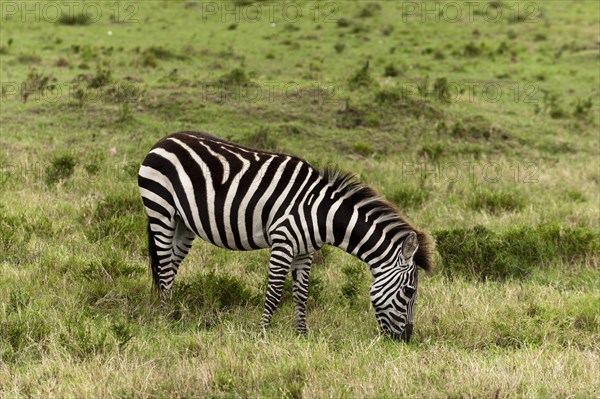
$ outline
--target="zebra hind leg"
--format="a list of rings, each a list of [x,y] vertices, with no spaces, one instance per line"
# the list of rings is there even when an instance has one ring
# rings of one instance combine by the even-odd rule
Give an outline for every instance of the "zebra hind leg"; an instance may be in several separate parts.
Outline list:
[[[175,226],[172,220],[162,219],[150,218],[147,228],[148,234],[148,243],[150,263],[150,269],[154,286],[158,290],[160,290],[161,308],[166,300],[166,293],[161,277],[165,268],[169,267],[171,260],[171,249],[175,230]]]
[[[302,334],[306,334],[307,330],[306,323],[306,305],[308,297],[309,274],[313,256],[313,254],[307,254],[305,255],[297,256],[292,263],[292,278],[293,282],[292,287],[292,294],[294,302],[294,321],[297,333]]]
[[[187,227],[181,218],[177,217],[171,247],[171,252],[170,263],[161,270],[160,277],[161,299],[161,306],[164,307],[168,299],[167,297],[172,287],[176,275],[178,271],[179,266],[191,249],[195,234],[189,229]]]
[[[174,218],[168,221],[155,219],[151,218],[148,224],[149,250],[151,271],[155,287],[160,290],[161,307],[165,306],[168,298],[168,294],[180,264],[188,253],[195,235],[188,229],[180,218]]]

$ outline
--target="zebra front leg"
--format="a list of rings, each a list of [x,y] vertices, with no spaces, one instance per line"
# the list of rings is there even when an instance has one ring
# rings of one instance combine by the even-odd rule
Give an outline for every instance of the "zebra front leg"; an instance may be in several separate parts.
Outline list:
[[[291,247],[287,245],[279,245],[272,248],[269,267],[268,283],[266,292],[265,303],[261,324],[263,329],[267,327],[270,323],[274,312],[277,308],[281,298],[282,292],[286,277],[293,259],[293,256]]]
[[[307,330],[306,323],[306,305],[308,297],[308,289],[310,268],[312,263],[313,253],[297,256],[292,263],[292,277],[293,281],[292,290],[292,294],[294,302],[294,321],[297,333],[302,334],[306,334]]]

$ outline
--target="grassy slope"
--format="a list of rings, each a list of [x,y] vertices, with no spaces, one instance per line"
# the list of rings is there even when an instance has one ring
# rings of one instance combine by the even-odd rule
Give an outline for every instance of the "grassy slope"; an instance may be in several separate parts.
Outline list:
[[[32,92],[26,103],[4,91],[1,120],[1,142],[0,387],[1,396],[189,396],[390,397],[405,396],[590,397],[598,394],[600,286],[598,268],[598,51],[597,2],[542,2],[537,21],[509,22],[511,12],[505,3],[503,19],[493,24],[476,15],[474,21],[425,23],[415,16],[403,21],[401,3],[338,3],[333,20],[347,18],[349,26],[309,17],[309,3],[303,6],[305,17],[291,24],[278,16],[275,22],[222,22],[220,13],[203,21],[201,4],[140,2],[133,24],[111,23],[106,7],[100,21],[79,27],[12,18],[1,25],[1,79],[3,87],[32,81],[32,71],[55,78],[63,93],[56,102]],[[465,268],[442,262],[438,273],[420,283],[415,336],[408,346],[380,340],[368,301],[369,277],[359,262],[336,250],[328,250],[314,268],[308,320],[311,331],[306,339],[293,335],[289,292],[267,336],[256,335],[265,281],[268,252],[231,253],[197,242],[179,276],[168,311],[161,313],[149,293],[146,272],[144,220],[135,184],[136,167],[156,139],[179,129],[203,130],[249,144],[291,152],[319,165],[334,163],[352,171],[399,205],[415,224],[443,238],[454,228],[462,247],[439,245]],[[429,92],[440,77],[462,87],[475,82],[499,82],[504,96],[497,102],[487,101],[480,91],[471,99],[465,94],[448,103],[419,95],[399,100],[390,95],[427,78]],[[79,101],[67,93],[68,84],[84,73],[80,87],[86,90],[99,67],[110,72],[113,85],[131,79],[141,95],[130,95],[126,106],[104,85],[101,98]],[[221,98],[203,84],[220,80],[237,67],[263,92],[260,100]],[[480,223],[498,235],[492,264],[499,272],[482,282],[486,259],[475,254],[483,246],[468,230]],[[524,239],[515,229],[532,226],[527,236],[545,240],[542,226],[561,225],[561,230],[538,255],[518,245]],[[370,59],[371,86],[351,91],[347,82]],[[592,97],[593,107],[586,115],[574,115],[575,103]],[[304,90],[296,98],[287,97],[281,86],[291,83]],[[363,277],[352,283],[342,269],[364,270]],[[357,298],[341,296],[343,285],[357,285]],[[500,168],[500,180],[484,172],[492,164]],[[382,76],[386,65],[395,65],[399,76]],[[276,84],[273,98],[264,97],[267,83]],[[457,164],[463,174],[457,179],[448,178]],[[534,103],[525,101],[528,88],[534,88]],[[557,96],[555,101],[544,100],[543,89]],[[340,54],[333,48],[336,43],[346,46]]]

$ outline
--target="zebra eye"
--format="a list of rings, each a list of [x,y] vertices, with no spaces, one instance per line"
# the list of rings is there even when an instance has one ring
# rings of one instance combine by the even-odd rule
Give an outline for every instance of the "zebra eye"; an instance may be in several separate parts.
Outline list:
[[[415,292],[415,288],[409,286],[405,286],[403,289],[403,290],[405,297],[410,298],[413,296]]]

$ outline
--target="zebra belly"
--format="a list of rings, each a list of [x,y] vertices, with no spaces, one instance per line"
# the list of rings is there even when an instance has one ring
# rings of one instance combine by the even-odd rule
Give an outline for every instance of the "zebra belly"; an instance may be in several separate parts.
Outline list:
[[[181,218],[185,221],[186,226],[202,239],[220,248],[235,250],[253,250],[257,249],[270,248],[271,244],[266,236],[265,232],[269,229],[262,224],[261,216],[255,217],[256,208],[251,208],[247,207],[243,209],[243,213],[237,208],[236,217],[232,217],[232,207],[227,201],[223,202],[216,201],[208,212],[202,212],[198,209],[196,214],[201,215],[195,223],[189,220],[189,216]],[[178,208],[178,213],[182,215],[191,213]],[[250,225],[247,220],[251,220]]]

